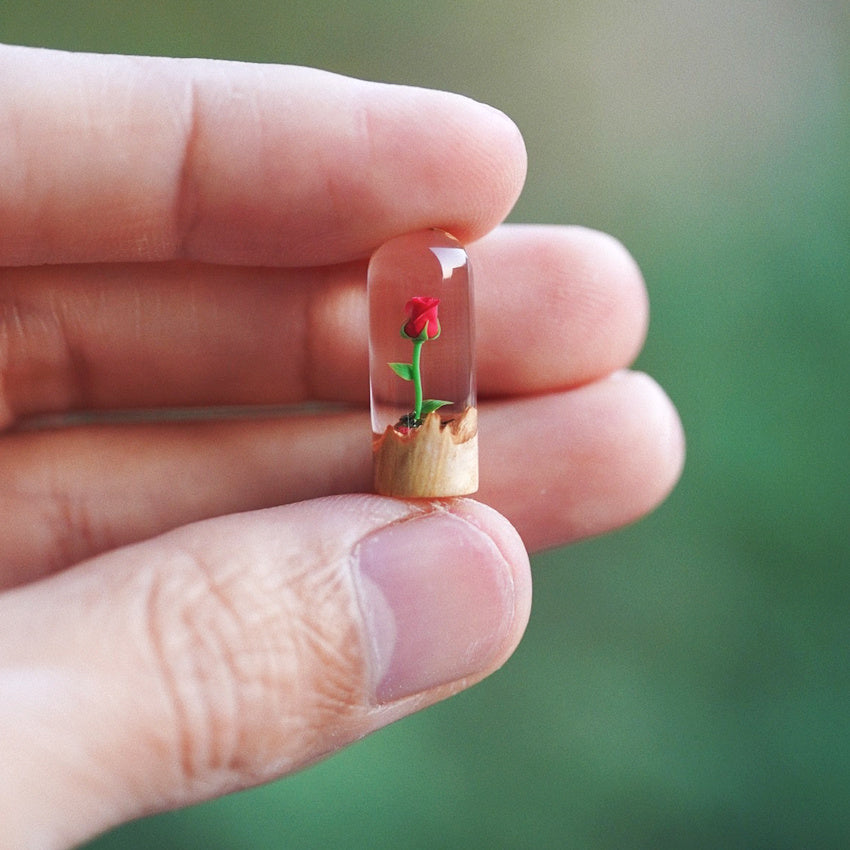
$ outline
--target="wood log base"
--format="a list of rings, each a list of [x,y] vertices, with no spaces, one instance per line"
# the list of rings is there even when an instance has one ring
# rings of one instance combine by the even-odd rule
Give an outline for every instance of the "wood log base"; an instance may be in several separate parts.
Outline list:
[[[459,417],[444,423],[437,411],[429,413],[420,427],[405,429],[388,426],[383,434],[375,435],[373,441],[374,477],[375,489],[378,494],[408,498],[437,498],[470,495],[478,490],[477,409],[471,406]]]

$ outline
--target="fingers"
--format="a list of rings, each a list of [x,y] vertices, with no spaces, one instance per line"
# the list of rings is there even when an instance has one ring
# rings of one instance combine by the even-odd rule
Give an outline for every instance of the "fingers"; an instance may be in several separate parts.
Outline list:
[[[203,518],[333,494],[371,490],[370,428],[367,414],[347,413],[273,420],[88,427],[10,434],[0,458],[0,512],[6,519],[0,528],[0,587],[21,583],[98,553]],[[680,474],[683,451],[681,428],[671,403],[653,381],[640,374],[623,373],[572,391],[483,406],[481,422],[481,492],[476,496],[509,517],[531,550],[565,543],[613,529],[646,513],[662,500]]]
[[[529,562],[515,531],[496,513],[472,502],[416,506],[377,497],[344,497],[209,521],[99,558],[53,578],[0,596],[0,752],[0,820],[8,846],[71,846],[120,821],[193,802],[292,772],[393,721],[470,685],[500,666],[516,646],[527,622],[530,600]]]
[[[288,403],[317,398],[362,403],[368,398],[365,280],[365,264],[352,263],[306,270],[247,269],[184,263],[44,267],[7,270],[0,280],[0,327],[7,343],[0,353],[0,420],[7,425],[30,414],[72,409]],[[475,278],[480,393],[486,397],[544,393],[589,382],[628,365],[643,343],[648,307],[641,275],[628,253],[610,236],[581,228],[506,226],[470,246]]]
[[[668,495],[681,474],[684,458],[684,437],[678,414],[665,393],[651,378],[641,373],[625,372],[568,393],[554,394],[527,401],[514,401],[495,406],[480,439],[487,442],[481,461],[482,488],[476,496],[510,517],[532,551],[555,546],[604,533],[634,521],[654,509]]]
[[[470,247],[476,285],[476,314],[479,319],[479,383],[482,394],[496,396],[539,394],[584,384],[630,365],[644,343],[648,319],[648,299],[640,270],[622,244],[607,234],[580,227],[514,225],[502,227]]]
[[[525,172],[525,151],[517,129],[502,113],[456,95],[359,81],[311,69],[209,61],[82,55],[4,46],[0,48],[0,127],[0,161],[5,178],[0,187],[0,265],[35,265],[47,263],[193,259],[216,263],[289,266],[330,264],[362,256],[390,236],[427,226],[442,226],[466,242],[487,232],[505,216],[520,191]]]
[[[352,264],[309,272],[171,263],[157,264],[86,265],[8,269],[0,280],[0,297],[7,308],[0,316],[7,343],[1,356],[0,423],[7,425],[33,414],[74,410],[291,403],[315,397],[314,384],[328,379],[320,351],[342,368],[330,396],[341,400],[366,398],[369,386],[364,367],[366,340],[353,316],[366,311],[360,280],[364,268]],[[341,332],[336,347],[327,348],[327,323]],[[346,316],[364,350],[358,352],[345,325]]]
[[[8,520],[0,525],[0,587],[28,581],[97,554],[200,519],[298,501],[322,495],[370,490],[370,430],[368,414],[348,414],[261,420],[246,419],[130,425],[102,425],[17,433],[4,436],[4,449],[0,456],[0,513]]]

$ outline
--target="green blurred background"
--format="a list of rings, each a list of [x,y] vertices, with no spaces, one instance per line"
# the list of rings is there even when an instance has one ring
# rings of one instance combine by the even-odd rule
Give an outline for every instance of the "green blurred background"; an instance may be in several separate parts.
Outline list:
[[[215,57],[315,65],[355,76],[451,89],[501,107],[517,121],[527,140],[530,164],[528,184],[512,216],[513,220],[588,224],[614,233],[629,246],[646,273],[654,319],[640,366],[659,378],[681,410],[690,442],[688,464],[679,488],[654,516],[615,535],[535,557],[535,607],[526,639],[504,670],[471,691],[396,725],[295,777],[220,801],[126,826],[92,844],[91,848],[516,848],[842,848],[850,846],[850,731],[848,458],[850,329],[850,8],[847,3],[731,0],[649,2],[306,0],[100,2],[0,0],[0,41],[87,50]]]

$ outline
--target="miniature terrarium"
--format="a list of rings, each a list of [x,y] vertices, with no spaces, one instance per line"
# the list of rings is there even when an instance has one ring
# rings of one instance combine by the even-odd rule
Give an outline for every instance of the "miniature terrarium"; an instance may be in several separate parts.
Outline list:
[[[471,273],[467,253],[455,238],[441,230],[429,229],[394,238],[380,247],[371,258],[368,274],[370,373],[375,488],[378,493],[391,496],[433,498],[473,494],[478,488],[478,461]]]

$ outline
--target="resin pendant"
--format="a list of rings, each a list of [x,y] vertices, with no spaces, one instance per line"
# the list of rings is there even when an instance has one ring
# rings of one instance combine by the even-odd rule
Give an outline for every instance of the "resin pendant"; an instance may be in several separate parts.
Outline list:
[[[437,498],[471,494],[478,490],[478,463],[471,270],[466,251],[455,238],[440,230],[430,229],[400,236],[385,243],[371,257],[368,274],[370,377],[375,491],[381,494],[404,497]]]

